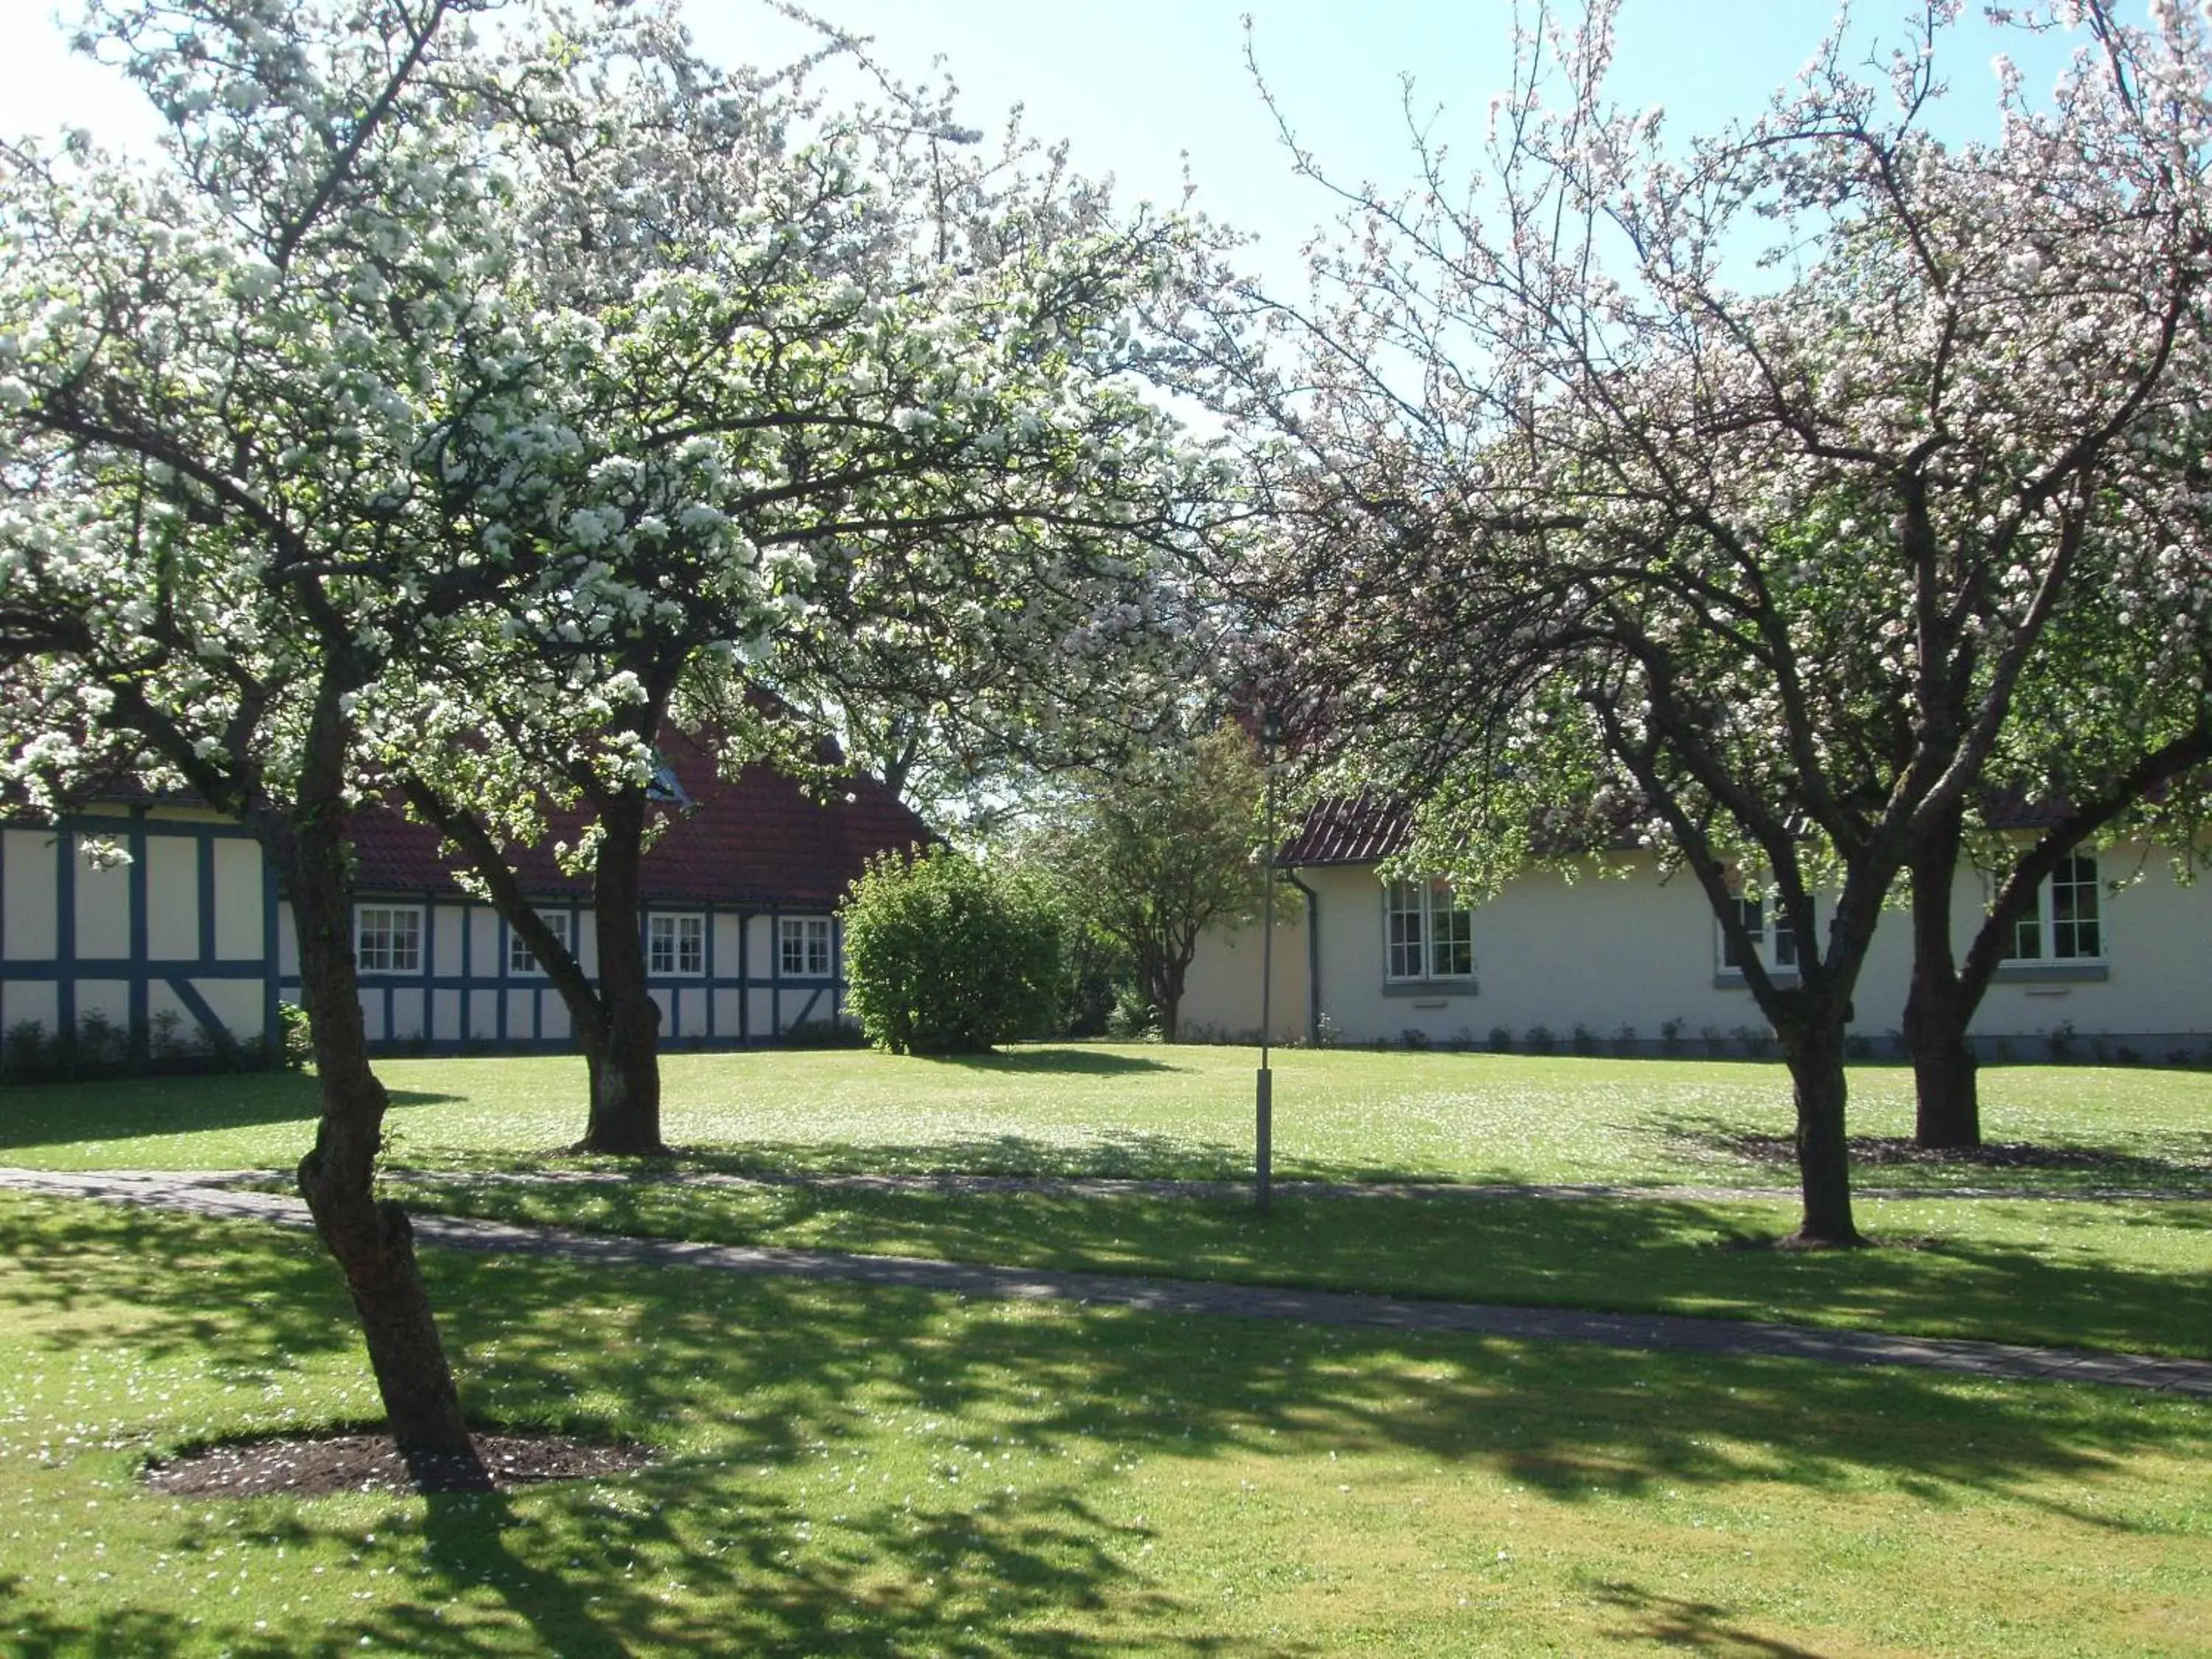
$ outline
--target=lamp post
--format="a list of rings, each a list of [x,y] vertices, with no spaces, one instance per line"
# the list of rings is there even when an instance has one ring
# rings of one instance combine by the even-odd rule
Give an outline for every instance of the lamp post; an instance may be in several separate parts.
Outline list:
[[[1255,1201],[1257,1210],[1264,1215],[1270,1208],[1272,1178],[1272,1076],[1270,1064],[1272,1027],[1272,951],[1274,912],[1276,844],[1275,816],[1276,788],[1276,753],[1280,734],[1278,716],[1271,708],[1261,714],[1261,735],[1265,780],[1264,788],[1265,883],[1263,892],[1262,974],[1261,1006],[1260,1062],[1256,1078],[1255,1125]]]

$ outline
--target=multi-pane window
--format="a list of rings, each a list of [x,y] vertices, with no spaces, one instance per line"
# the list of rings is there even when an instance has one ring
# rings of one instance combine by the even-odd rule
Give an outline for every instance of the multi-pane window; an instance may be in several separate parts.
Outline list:
[[[696,914],[654,914],[648,917],[647,945],[647,971],[658,975],[700,975],[704,969],[705,917]]]
[[[2051,876],[2038,889],[2027,912],[2015,921],[2008,959],[2019,961],[2101,960],[2105,953],[2100,913],[2100,896],[2096,860],[2093,854],[2073,854],[2062,860]]]
[[[1735,899],[1740,918],[1758,953],[1770,970],[1795,972],[1798,965],[1796,933],[1764,899],[1740,896]],[[1721,958],[1723,969],[1741,972],[1744,965],[1733,937],[1723,928],[1721,934]]]
[[[1394,981],[1423,981],[1467,978],[1473,975],[1472,911],[1457,902],[1448,882],[1431,880],[1392,882],[1386,888],[1386,978]]]
[[[360,972],[413,973],[421,971],[422,913],[419,906],[364,905],[356,908],[356,957]]]
[[[510,931],[508,944],[508,969],[511,975],[532,975],[542,971],[533,952],[520,933]],[[540,914],[539,919],[565,950],[571,947],[570,917],[567,913]]]
[[[832,952],[831,924],[827,917],[787,917],[780,918],[780,969],[782,975],[796,977],[826,977],[831,973]]]

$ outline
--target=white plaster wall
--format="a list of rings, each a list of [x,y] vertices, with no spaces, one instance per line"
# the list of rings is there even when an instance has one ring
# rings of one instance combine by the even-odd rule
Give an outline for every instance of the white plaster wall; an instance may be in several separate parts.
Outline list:
[[[78,837],[76,853],[75,945],[78,958],[125,958],[130,953],[130,871],[127,864],[97,868],[86,858],[82,837]]]
[[[253,841],[226,838],[215,842],[216,951],[218,958],[227,960],[255,960],[262,956],[264,899],[262,853]]]
[[[192,960],[198,958],[199,927],[198,843],[195,840],[176,836],[149,835],[144,840],[148,902],[147,934],[149,955],[155,961]]]
[[[488,908],[472,907],[468,913],[469,938],[467,949],[473,978],[496,977],[502,965],[501,952],[501,927],[496,913]]]
[[[2071,1024],[2079,1033],[2212,1034],[2212,880],[2179,883],[2166,854],[2117,848],[2100,855],[2100,873],[2107,882],[2141,872],[2130,886],[2102,896],[2108,979],[1998,983],[1991,987],[1973,1027],[1983,1034],[2040,1035],[2060,1024]],[[1960,939],[1978,923],[1981,889],[1978,878],[1962,878],[1957,926]]]
[[[1413,1030],[1432,1042],[1485,1042],[1492,1028],[1504,1026],[1522,1039],[1534,1026],[1547,1026],[1563,1047],[1578,1024],[1603,1041],[1628,1025],[1642,1038],[1656,1041],[1666,1021],[1680,1020],[1685,1033],[1760,1023],[1747,991],[1717,986],[1715,927],[1702,892],[1686,879],[1662,881],[1646,866],[1625,880],[1583,871],[1571,882],[1557,871],[1530,870],[1475,909],[1471,935],[1475,969],[1472,987],[1401,994],[1385,986],[1382,887],[1371,867],[1338,867],[1303,872],[1320,898],[1322,1011],[1346,1040],[1396,1040]]]
[[[430,906],[427,922],[432,942],[432,970],[437,976],[455,976],[462,973],[464,929],[468,924],[468,910],[460,905],[440,905]],[[436,1034],[442,1036],[452,1033],[441,1029]]]
[[[116,1028],[128,1028],[130,1013],[129,987],[124,981],[81,980],[76,982],[76,1018],[80,1023],[96,1012]]]
[[[1215,930],[1203,935],[1187,975],[1180,1015],[1183,1035],[1189,1039],[1242,1041],[1257,1036],[1261,1022],[1262,935],[1255,925],[1231,930]],[[1304,914],[1276,920],[1268,1022],[1276,1042],[1304,1041],[1309,1023],[1307,933]]]
[[[734,990],[717,989],[712,993],[714,1021],[717,1037],[722,1039],[735,1039],[739,1034],[742,1009],[741,993]]]
[[[52,961],[58,954],[58,905],[55,834],[50,830],[0,830],[0,961]],[[10,1021],[39,1017],[27,1013],[11,1017]]]
[[[779,993],[781,1030],[787,1031],[806,1014],[807,1006],[815,993],[810,988],[806,990],[786,989]],[[829,998],[826,992],[808,1017],[817,1019],[826,1019],[830,1014]]]
[[[165,1013],[173,1013],[178,1019],[177,1036],[180,1040],[191,1041],[202,1034],[198,1021],[162,979],[155,979],[149,983],[147,1001],[149,1021],[158,1019]]]
[[[34,1022],[49,1036],[58,1029],[58,988],[53,981],[15,981],[0,982],[0,1033],[23,1022]]]
[[[1473,989],[1408,996],[1385,994],[1382,886],[1370,866],[1310,869],[1300,873],[1319,896],[1322,1009],[1346,1041],[1399,1040],[1411,1030],[1433,1042],[1486,1042],[1492,1027],[1506,1027],[1521,1041],[1534,1025],[1547,1026],[1564,1049],[1578,1024],[1605,1042],[1626,1025],[1648,1044],[1674,1019],[1693,1047],[1705,1030],[1765,1030],[1748,990],[1719,978],[1717,928],[1702,891],[1686,874],[1665,880],[1647,863],[1624,879],[1531,869],[1476,909],[1472,930],[1476,970]],[[1993,985],[1973,1025],[1978,1036],[2038,1036],[2063,1021],[2082,1034],[2212,1035],[2212,879],[2182,886],[2162,858],[2153,858],[2135,885],[2104,898],[2108,978]],[[1194,968],[1185,1016],[1232,1032],[1257,1029],[1257,953],[1249,934],[1209,936]],[[1879,1038],[1899,1030],[1910,975],[1910,932],[1902,909],[1889,910],[1879,926],[1855,998],[1854,1032]],[[1978,874],[1963,869],[1954,896],[1954,932],[1961,953],[1980,924],[1987,889]],[[1277,939],[1296,965],[1290,982],[1279,962],[1276,994],[1298,1012],[1278,1033],[1304,1032],[1304,940],[1287,928]],[[2136,869],[2138,854],[2117,849],[2101,856],[2107,878]]]
[[[242,1042],[259,1036],[262,1029],[262,985],[258,981],[198,978],[190,981],[233,1038]],[[149,987],[149,1015],[157,1015],[165,1008],[173,1009],[179,1017],[179,1036],[191,1040],[202,1035],[199,1023],[162,981],[155,980]]]

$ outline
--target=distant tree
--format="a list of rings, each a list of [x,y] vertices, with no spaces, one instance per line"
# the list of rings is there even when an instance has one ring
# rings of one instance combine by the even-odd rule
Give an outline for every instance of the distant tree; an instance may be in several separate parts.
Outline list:
[[[1187,975],[1201,937],[1211,927],[1248,921],[1260,912],[1267,878],[1261,806],[1266,776],[1250,738],[1235,725],[1224,725],[1189,743],[1133,757],[1120,770],[1074,785],[1053,811],[1054,824],[1039,836],[1036,848],[1071,910],[1123,948],[1167,1041],[1177,1040]]]
[[[1929,3],[1885,74],[1863,77],[1846,64],[1841,27],[1760,118],[1670,147],[1659,112],[1623,112],[1603,96],[1616,6],[1595,3],[1572,34],[1551,25],[1522,34],[1515,89],[1495,107],[1484,178],[1448,178],[1440,149],[1418,137],[1420,182],[1402,198],[1342,190],[1349,233],[1301,307],[1254,299],[1200,343],[1220,369],[1212,393],[1246,447],[1277,537],[1242,573],[1246,599],[1329,712],[1307,750],[1425,803],[1425,852],[1480,884],[1532,854],[1531,830],[1587,815],[1631,823],[1702,889],[1790,1068],[1804,1206],[1798,1243],[1858,1244],[1850,1199],[1844,1036],[1875,921],[1917,842],[1983,785],[2022,685],[2085,565],[2165,616],[2206,586],[2203,550],[2105,516],[2106,500],[2172,503],[2197,487],[2167,444],[2205,378],[2207,45],[2198,14],[2163,6],[2155,35],[2111,27],[2102,7],[2041,9],[2017,21],[2048,30],[2077,12],[2099,24],[2043,109],[2008,70],[1997,141],[1948,146],[1926,131],[1954,5]],[[1747,932],[1741,895],[1762,895],[1794,939],[1794,979],[1771,973]]]
[[[940,846],[915,856],[888,854],[872,862],[842,905],[849,1006],[871,1042],[898,1055],[981,1054],[1005,1042],[1051,1035],[1063,990],[1060,920],[1042,888],[1004,866],[987,866]]]

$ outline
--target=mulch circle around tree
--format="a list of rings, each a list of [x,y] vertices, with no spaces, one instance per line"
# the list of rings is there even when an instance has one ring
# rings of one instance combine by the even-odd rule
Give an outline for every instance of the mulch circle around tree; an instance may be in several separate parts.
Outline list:
[[[323,1496],[347,1492],[413,1493],[426,1487],[410,1470],[390,1437],[373,1432],[335,1435],[276,1437],[218,1443],[148,1467],[145,1483],[155,1491],[186,1496]],[[495,1491],[553,1480],[600,1478],[634,1472],[651,1461],[646,1448],[550,1434],[479,1433],[474,1442]],[[431,1473],[430,1487],[453,1489],[456,1483]]]

